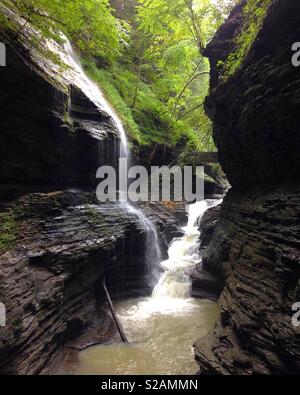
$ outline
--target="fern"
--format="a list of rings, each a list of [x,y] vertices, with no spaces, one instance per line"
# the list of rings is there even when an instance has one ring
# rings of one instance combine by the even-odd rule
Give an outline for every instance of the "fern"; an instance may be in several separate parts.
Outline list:
[[[242,31],[235,40],[234,51],[230,53],[225,62],[219,61],[218,66],[221,70],[222,75],[225,80],[232,76],[240,69],[254,42],[262,26],[268,10],[273,0],[250,0],[244,5],[243,13],[244,25]]]

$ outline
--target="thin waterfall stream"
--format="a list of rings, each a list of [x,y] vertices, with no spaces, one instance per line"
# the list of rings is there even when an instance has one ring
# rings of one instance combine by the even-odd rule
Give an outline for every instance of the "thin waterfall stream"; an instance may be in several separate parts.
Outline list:
[[[130,150],[125,130],[120,119],[108,102],[97,84],[88,77],[82,67],[68,39],[64,36],[63,38],[65,42],[64,46],[65,54],[62,59],[69,65],[70,65],[75,72],[76,83],[93,103],[101,110],[106,112],[112,119],[117,129],[120,140],[120,144],[119,157],[127,160],[127,167],[130,168]],[[140,223],[145,230],[146,234],[146,264],[149,269],[152,264],[159,263],[161,256],[157,231],[155,226],[139,207],[128,201],[122,199],[125,194],[125,190],[120,190],[119,193],[121,200],[121,203],[127,211],[136,215]],[[121,173],[119,177],[127,180],[128,177],[126,168],[121,168]],[[124,185],[128,183],[125,181]]]

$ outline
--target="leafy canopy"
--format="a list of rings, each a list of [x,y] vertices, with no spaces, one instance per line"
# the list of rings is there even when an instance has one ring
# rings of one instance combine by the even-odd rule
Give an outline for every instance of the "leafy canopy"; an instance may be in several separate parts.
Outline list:
[[[28,23],[40,31],[43,37],[61,41],[61,31],[70,39],[79,53],[90,76],[97,81],[120,116],[133,142],[139,145],[148,145],[163,144],[188,150],[210,150],[214,149],[211,133],[211,123],[204,111],[203,104],[208,91],[209,79],[209,64],[202,54],[205,46],[224,19],[235,0],[110,0],[33,0],[2,0],[5,5],[22,16],[22,22],[13,28],[16,37],[22,34],[24,26]]]
[[[121,40],[126,38],[125,29],[125,24],[123,24],[112,15],[112,11],[108,0],[13,0],[7,0],[3,3],[17,12],[24,18],[24,24],[30,23],[41,32],[44,37],[60,40],[60,31],[66,34],[77,48],[84,53],[94,56],[99,56],[109,61],[117,59],[121,51]],[[16,32],[21,33],[22,27]]]

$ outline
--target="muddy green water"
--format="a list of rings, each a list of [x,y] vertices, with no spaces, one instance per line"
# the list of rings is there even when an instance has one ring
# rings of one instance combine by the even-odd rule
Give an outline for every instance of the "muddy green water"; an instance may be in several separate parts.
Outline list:
[[[79,360],[74,369],[74,374],[87,375],[107,375],[145,374],[152,375],[159,374],[163,375],[178,374],[194,374],[197,370],[197,366],[194,360],[193,343],[196,339],[205,335],[213,326],[217,318],[218,313],[217,304],[208,301],[191,299],[160,299],[146,298],[127,300],[116,304],[116,309],[128,338],[133,343],[129,345],[119,344],[92,347],[79,354]]]

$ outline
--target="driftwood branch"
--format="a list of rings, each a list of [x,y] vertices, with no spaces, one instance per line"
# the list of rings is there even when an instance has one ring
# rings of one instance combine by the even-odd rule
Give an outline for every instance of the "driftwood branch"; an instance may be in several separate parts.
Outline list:
[[[121,324],[115,312],[110,296],[106,286],[105,279],[104,277],[102,283],[106,299],[115,324],[117,328],[121,338],[122,342],[127,343],[128,343],[128,341],[125,334]]]

